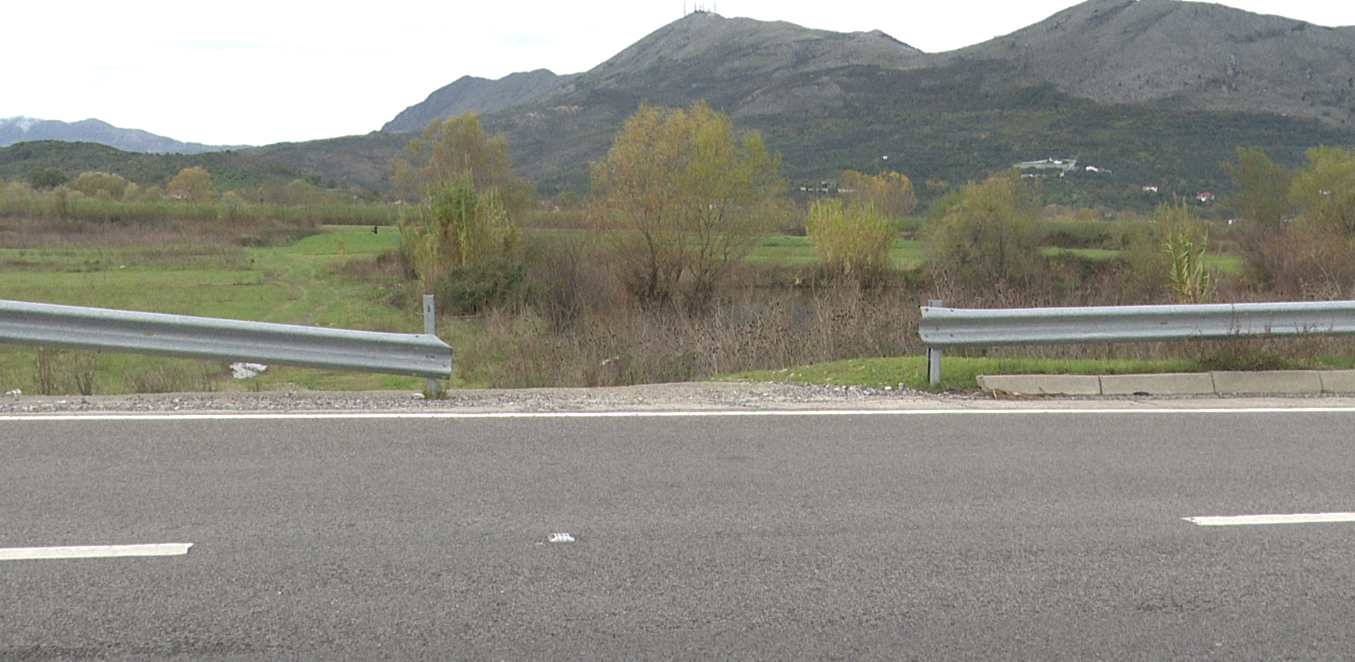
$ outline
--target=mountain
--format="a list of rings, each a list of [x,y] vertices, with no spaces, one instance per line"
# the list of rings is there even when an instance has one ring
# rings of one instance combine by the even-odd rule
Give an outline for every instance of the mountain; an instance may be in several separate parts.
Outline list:
[[[1089,0],[1021,30],[971,47],[944,53],[926,54],[879,31],[840,33],[697,11],[662,27],[588,71],[561,77],[543,69],[490,81],[465,77],[443,88],[372,134],[240,150],[240,156],[275,166],[280,174],[335,179],[340,185],[387,189],[385,165],[410,137],[433,117],[477,109],[489,133],[505,133],[518,173],[533,180],[543,194],[588,188],[589,163],[603,158],[616,132],[642,101],[676,108],[700,99],[733,117],[738,129],[758,129],[783,157],[783,174],[795,183],[834,178],[843,170],[898,170],[913,179],[923,200],[1021,162],[1054,157],[1098,167],[1042,180],[1046,201],[1073,205],[1144,209],[1204,190],[1226,195],[1232,182],[1220,164],[1235,157],[1237,146],[1257,146],[1282,163],[1298,166],[1311,146],[1355,144],[1355,28],[1331,28],[1204,3],[1175,0]],[[1162,191],[1160,197],[1144,195],[1145,186]],[[21,165],[39,165],[37,151]]]
[[[534,71],[514,73],[497,80],[465,76],[433,92],[422,102],[407,108],[382,127],[382,132],[421,131],[432,119],[458,115],[468,110],[483,114],[491,113],[527,102],[565,84],[571,77],[557,75],[546,69],[539,69]]]
[[[1330,28],[1277,16],[1261,15],[1221,5],[1173,0],[1091,0],[1057,13],[1043,21],[1003,37],[940,56],[941,63],[963,60],[1002,62],[995,77],[1007,86],[1048,83],[1068,94],[1107,104],[1159,103],[1186,109],[1274,113],[1316,119],[1331,125],[1355,125],[1355,27]]]
[[[1095,193],[1068,191],[1064,202],[1151,205],[1141,194],[1145,185],[1190,196],[1201,190],[1225,190],[1231,182],[1220,166],[1240,146],[1259,146],[1280,160],[1297,165],[1307,148],[1320,144],[1349,144],[1355,121],[1355,28],[1329,28],[1212,4],[1174,0],[1089,0],[1015,33],[957,51],[929,55],[877,31],[843,34],[698,11],[663,27],[589,71],[524,104],[485,115],[486,129],[506,133],[520,173],[535,180],[543,191],[587,188],[587,163],[602,158],[617,128],[642,101],[680,107],[702,98],[733,117],[739,127],[762,130],[770,146],[783,153],[786,174],[793,179],[829,178],[847,168],[872,172],[887,166],[936,185],[936,190],[1026,161],[1050,157],[1078,158],[1113,173],[1082,185]]]
[[[710,12],[696,12],[657,30],[576,79],[556,94],[564,96],[583,90],[617,92],[662,105],[686,105],[702,97],[714,106],[732,107],[787,76],[831,70],[846,66],[876,66],[889,69],[905,69],[925,66],[926,54],[879,31],[842,33],[811,29],[784,22],[766,22],[745,18],[726,18]]]
[[[485,115],[486,130],[506,133],[520,174],[536,179],[545,193],[566,188],[579,190],[587,186],[588,164],[604,155],[616,130],[641,102],[680,107],[702,98],[718,110],[738,116],[750,102],[766,113],[777,113],[827,101],[833,106],[831,89],[800,88],[801,97],[793,101],[759,95],[787,80],[818,76],[847,67],[869,67],[902,70],[925,66],[926,54],[879,31],[844,33],[810,29],[784,22],[766,22],[743,18],[727,18],[708,12],[696,12],[655,31],[589,71],[575,75],[559,87],[521,105]]]
[[[0,147],[26,141],[53,140],[99,143],[127,151],[149,153],[172,153],[193,154],[237,149],[246,146],[217,146],[183,142],[137,129],[122,129],[97,119],[88,119],[71,123],[55,120],[44,120],[19,116],[0,119]]]

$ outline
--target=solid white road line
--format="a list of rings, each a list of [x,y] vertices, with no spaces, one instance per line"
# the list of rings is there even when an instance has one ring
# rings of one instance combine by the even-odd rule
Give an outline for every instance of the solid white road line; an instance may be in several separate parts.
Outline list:
[[[1345,512],[1337,513],[1292,514],[1236,516],[1206,517],[1191,517],[1183,519],[1202,526],[1227,526],[1314,523],[1355,522],[1355,513]]]
[[[94,546],[49,547],[0,549],[0,560],[68,559],[85,558],[149,557],[158,556],[171,556],[186,555],[193,543],[173,543],[165,544]]]
[[[883,409],[729,410],[643,411],[555,412],[315,412],[256,413],[252,412],[183,413],[13,414],[0,414],[0,422],[177,421],[230,420],[428,420],[521,419],[695,418],[752,417],[948,416],[1057,415],[1147,415],[1274,414],[1355,413],[1355,407],[1266,407],[1262,408],[1068,408],[996,409]]]

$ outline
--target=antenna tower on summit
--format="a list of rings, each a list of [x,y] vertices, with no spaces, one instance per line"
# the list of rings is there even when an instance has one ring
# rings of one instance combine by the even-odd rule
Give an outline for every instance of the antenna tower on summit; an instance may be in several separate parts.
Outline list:
[[[690,13],[716,13],[718,10],[718,3],[713,3],[709,8],[698,0],[693,0]],[[688,15],[687,6],[685,0],[684,1],[683,14],[684,16]]]

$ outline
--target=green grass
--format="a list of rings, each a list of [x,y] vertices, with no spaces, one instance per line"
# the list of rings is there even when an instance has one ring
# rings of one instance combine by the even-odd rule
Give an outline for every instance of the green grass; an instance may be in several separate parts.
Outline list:
[[[421,331],[421,313],[409,285],[393,275],[354,268],[400,246],[398,231],[384,226],[374,235],[370,226],[330,226],[324,232],[278,247],[246,248],[232,245],[91,247],[71,245],[46,248],[0,249],[0,298],[5,299],[394,332]],[[124,393],[148,390],[272,390],[296,387],[317,390],[374,389],[421,390],[424,382],[418,378],[316,370],[275,366],[261,377],[237,382],[219,363],[106,353],[96,358],[96,393]],[[1066,361],[948,357],[944,361],[944,389],[974,389],[977,374],[1022,373],[1100,374],[1189,371],[1198,367],[1188,361]],[[847,361],[736,375],[728,378],[921,388],[927,388],[924,359],[918,356]],[[36,393],[36,348],[0,344],[0,393],[14,388]],[[773,236],[762,241],[748,259],[782,265],[805,265],[818,260],[811,242],[803,236]],[[894,264],[906,268],[917,267],[926,257],[922,242],[901,239],[894,245]],[[476,332],[468,322],[443,320],[438,334],[455,345]],[[555,241],[579,230],[529,230],[530,237]],[[74,371],[80,355],[66,353],[56,357],[63,370]],[[1068,249],[1087,258],[1106,259],[1116,252],[1087,249]],[[1233,255],[1211,255],[1220,271],[1239,263]],[[403,292],[407,303],[398,309],[385,303]],[[453,386],[476,386],[453,378]]]
[[[1088,375],[1187,372],[1200,369],[1193,360],[1063,360],[945,357],[942,364],[941,390],[973,390],[978,388],[976,376],[984,374],[1084,374]],[[898,357],[848,360],[775,370],[742,372],[722,377],[722,381],[763,381],[796,382],[830,385],[853,385],[877,388],[907,388],[930,390],[924,356]]]
[[[1244,269],[1244,265],[1239,255],[1210,253],[1205,255],[1205,263],[1208,268],[1220,273],[1232,276],[1241,274]],[[1063,254],[1074,255],[1084,259],[1100,261],[1113,259],[1119,256],[1123,251],[1104,249],[1073,249],[1048,247],[1041,250],[1045,255],[1051,257]]]
[[[746,258],[749,262],[758,262],[789,266],[799,266],[817,264],[818,256],[812,242],[808,237],[789,235],[775,235],[763,239]],[[925,245],[918,240],[897,239],[891,253],[893,265],[900,269],[915,269],[924,263],[926,255]]]
[[[0,249],[0,299],[393,332],[422,331],[421,310],[413,303],[400,310],[383,303],[394,290],[408,286],[390,276],[345,276],[344,264],[398,247],[398,234],[391,227],[374,236],[369,227],[343,227],[284,246],[261,249],[224,246],[133,248]],[[286,388],[291,385],[317,390],[376,389],[422,390],[424,381],[419,378],[317,370],[276,366],[257,379],[238,381],[231,379],[225,366],[212,362],[178,360],[135,355],[104,354],[97,357],[96,393],[126,393],[161,386],[176,390],[230,390]],[[0,389],[36,393],[36,348],[4,344],[0,349]]]

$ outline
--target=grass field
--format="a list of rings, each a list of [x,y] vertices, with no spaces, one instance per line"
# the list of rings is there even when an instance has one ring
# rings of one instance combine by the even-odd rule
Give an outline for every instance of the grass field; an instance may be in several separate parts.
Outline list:
[[[16,300],[331,327],[400,332],[422,331],[421,311],[400,309],[381,303],[403,285],[395,277],[367,274],[360,277],[344,275],[344,263],[397,247],[398,235],[390,228],[375,236],[369,228],[337,227],[286,246],[271,248],[246,248],[230,246],[158,246],[153,249],[60,247],[41,249],[0,249],[0,298]],[[288,384],[315,389],[422,389],[422,380],[411,377],[325,371],[277,366],[259,377],[239,382],[230,378],[227,367],[216,363],[119,354],[61,353],[55,357],[59,368],[74,369],[60,364],[95,361],[95,391],[101,393],[178,390],[233,390],[286,388]],[[31,347],[0,345],[0,389],[39,393],[38,351]]]
[[[1240,275],[1243,271],[1243,262],[1238,256],[1229,254],[1208,253],[1204,260],[1206,267],[1223,274],[1230,275]],[[1069,254],[1091,260],[1110,260],[1120,255],[1123,251],[1104,249],[1082,249],[1046,248],[1042,250],[1046,256],[1053,256],[1061,254]]]
[[[0,248],[0,299],[4,299],[393,332],[420,332],[423,322],[413,286],[392,272],[372,268],[374,256],[399,249],[399,234],[394,228],[384,227],[375,235],[370,226],[329,226],[322,232],[282,246],[255,248],[223,243],[198,245],[186,240],[159,242],[124,241],[111,247],[90,243],[56,243],[44,248]],[[94,391],[100,393],[231,390],[275,390],[295,387],[319,390],[374,389],[422,390],[423,379],[275,366],[259,377],[236,381],[220,363],[85,352],[41,352],[31,347],[0,345],[0,392],[19,389],[25,393]],[[744,379],[767,379],[878,386],[925,387],[925,367],[920,356],[833,363],[737,376]],[[1181,362],[1116,363],[954,358],[947,358],[945,387],[973,388],[975,375],[985,372],[1160,372],[1192,369]],[[753,262],[793,266],[813,264],[818,259],[807,237],[776,235],[763,240],[747,259]],[[922,242],[900,239],[893,249],[894,265],[904,269],[918,268],[926,259]],[[442,319],[438,334],[455,346],[476,332],[473,323]],[[585,231],[579,230],[529,230],[530,236],[550,242]],[[1092,259],[1110,259],[1116,252],[1091,249],[1064,249]],[[1240,266],[1234,256],[1212,256],[1216,268],[1229,272]],[[483,386],[453,377],[452,387]]]
[[[810,239],[802,236],[778,235],[763,239],[746,258],[750,261],[786,265],[810,265],[818,262],[818,256]],[[926,257],[924,243],[915,240],[897,239],[894,244],[891,255],[894,268],[902,269],[915,269],[924,264]]]

